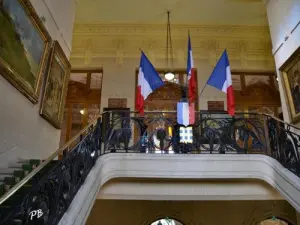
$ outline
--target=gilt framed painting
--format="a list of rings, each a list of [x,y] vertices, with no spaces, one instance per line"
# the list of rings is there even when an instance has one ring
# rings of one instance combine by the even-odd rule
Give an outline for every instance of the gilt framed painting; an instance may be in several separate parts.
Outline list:
[[[49,66],[42,102],[40,114],[43,117],[51,123],[55,128],[60,129],[62,122],[64,110],[64,106],[67,92],[71,66],[68,60],[61,47],[57,41],[54,41],[53,48],[51,54]]]
[[[285,94],[287,101],[287,108],[288,108],[292,123],[296,123],[300,121],[300,47],[290,58],[280,69],[281,73],[282,73],[283,83]]]
[[[33,103],[37,103],[40,95],[40,89],[43,75],[47,66],[50,50],[51,38],[30,2],[29,0],[0,0],[0,74],[4,77]]]

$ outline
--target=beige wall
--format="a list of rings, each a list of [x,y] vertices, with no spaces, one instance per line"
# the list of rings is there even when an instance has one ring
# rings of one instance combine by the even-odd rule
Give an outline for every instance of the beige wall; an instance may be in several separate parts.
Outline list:
[[[143,49],[156,68],[165,68],[166,25],[141,25],[133,24],[76,24],[74,29],[73,42],[73,47],[71,57],[71,63],[73,68],[95,67],[103,67],[104,75],[102,97],[102,107],[107,107],[108,98],[126,97],[128,100],[128,106],[134,108],[135,80],[135,70],[139,65],[140,53],[139,48]],[[224,26],[202,25],[172,25],[172,34],[174,58],[174,68],[185,68],[187,55],[187,34],[189,29],[191,36],[192,46],[194,58],[194,63],[198,71],[198,81],[199,93],[207,80],[222,52],[227,48],[232,70],[274,71],[274,60],[271,53],[271,42],[269,34],[269,29],[266,27],[244,26]],[[213,88],[207,87],[200,99],[200,109],[207,109],[207,100],[222,100],[226,101],[226,96]]]
[[[126,179],[113,179],[108,181],[101,187],[97,197],[98,199],[139,200],[186,200],[184,201],[193,200],[221,200],[219,201],[228,200],[283,200],[284,198],[270,185],[260,180],[251,179],[227,180],[223,179],[217,180],[192,180],[184,179],[186,180],[178,179],[139,179],[130,178]]]
[[[279,69],[289,58],[292,54],[300,45],[300,25],[299,27],[300,19],[300,4],[299,0],[266,0],[266,5],[270,29],[271,33],[272,43],[273,49],[272,49],[275,59],[278,76],[280,77],[279,82],[279,87],[281,95],[282,108],[284,119],[289,122],[291,121],[288,112],[286,97],[283,90],[281,75]]]
[[[275,216],[279,218],[283,218],[289,221],[293,224],[296,224],[296,214],[294,209],[285,201],[188,201],[147,201],[97,200],[93,208],[86,225],[115,225],[119,224],[126,225],[148,225],[152,222],[160,218],[170,217],[179,220],[185,225],[256,225],[263,220],[270,217]]]
[[[37,105],[34,105],[28,100],[2,76],[0,76],[0,100],[1,104],[0,121],[0,167],[6,167],[10,162],[14,162],[18,158],[45,158],[49,156],[51,152],[57,150],[59,142],[60,130],[56,129],[45,120],[39,116],[39,112],[41,99]],[[75,0],[54,1],[52,0],[31,0],[32,3],[39,16],[45,18],[45,26],[49,32],[53,40],[58,40],[67,56],[69,57],[71,49],[73,24],[75,13],[76,4]]]

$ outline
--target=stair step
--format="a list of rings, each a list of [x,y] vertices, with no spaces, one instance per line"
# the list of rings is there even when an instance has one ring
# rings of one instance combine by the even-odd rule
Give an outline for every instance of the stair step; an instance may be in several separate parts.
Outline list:
[[[14,185],[15,183],[15,178],[13,177],[5,177],[4,179],[4,183],[7,185]]]
[[[22,220],[16,219],[13,221],[13,225],[22,225],[23,224]]]
[[[13,173],[15,169],[13,168],[0,168],[0,174],[13,174]]]
[[[0,170],[0,197],[22,179],[43,161],[32,158],[31,160],[23,160],[13,164],[7,169],[3,168],[2,173]],[[31,190],[32,186],[32,178],[18,190],[8,199],[0,205],[0,210],[2,215],[4,215],[10,211],[14,207],[20,203],[25,195],[27,193]],[[58,160],[53,160],[46,165],[37,175],[37,179],[43,176],[49,172],[53,166],[61,162]],[[22,220],[14,220],[14,223],[11,225],[18,224],[22,224]]]
[[[24,176],[24,171],[22,170],[15,170],[13,174],[14,177],[17,177],[22,179]]]
[[[0,198],[3,194],[4,196],[5,191],[6,192],[4,188],[4,183],[1,183],[0,181]]]
[[[0,174],[0,181],[4,181],[4,178],[10,175],[6,174]]]
[[[29,174],[27,173],[26,172],[26,171],[29,172],[33,171],[32,170],[32,166],[30,165],[24,164],[23,163],[22,168],[24,171],[25,175]]]
[[[39,165],[41,162],[41,160],[37,159],[30,159],[29,162],[30,165]]]

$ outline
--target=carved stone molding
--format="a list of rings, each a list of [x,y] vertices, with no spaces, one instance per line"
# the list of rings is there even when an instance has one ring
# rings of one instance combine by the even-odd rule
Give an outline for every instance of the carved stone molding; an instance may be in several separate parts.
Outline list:
[[[131,34],[139,35],[148,36],[149,34],[157,36],[166,36],[166,28],[165,24],[107,24],[75,24],[74,29],[74,34],[85,34],[89,33],[91,35],[100,34],[105,35],[118,34],[122,34],[122,36],[133,35]],[[188,30],[194,36],[213,35],[217,34],[221,36],[225,34],[232,36],[256,36],[258,33],[264,35],[270,32],[269,31],[268,27],[252,26],[230,26],[222,25],[224,26],[216,25],[172,25],[172,36],[187,36]]]
[[[172,25],[172,36],[174,59],[178,61],[184,61],[186,57],[187,39],[187,34],[189,29],[192,38],[193,56],[195,60],[206,60],[213,65],[224,50],[227,49],[231,61],[237,60],[241,66],[246,67],[252,66],[249,60],[260,61],[265,65],[269,65],[272,69],[275,63],[268,63],[274,61],[271,51],[272,47],[268,27],[234,26],[192,25]],[[124,58],[138,58],[140,55],[140,48],[144,50],[147,55],[151,56],[151,60],[165,59],[166,35],[166,30],[165,25],[146,24],[142,25],[128,24],[76,24],[74,28],[73,37],[73,45],[71,57],[71,62],[76,63],[79,61],[91,62],[90,58],[114,58],[117,65],[122,65]]]
[[[286,207],[277,208],[275,204],[271,210],[253,202],[253,205],[247,213],[248,217],[239,224],[248,225],[253,225],[273,215],[286,219],[294,223],[296,216],[292,206],[299,211],[300,207],[300,183],[296,176],[289,171],[283,168],[276,160],[264,155],[235,155],[235,158],[230,155],[220,155],[216,156],[208,155],[197,155],[190,157],[187,155],[129,154],[130,155],[114,153],[102,156],[91,171],[84,184],[75,197],[66,214],[63,217],[59,224],[61,225],[78,224],[84,224],[90,212],[101,186],[109,180],[117,178],[121,179],[126,178],[179,179],[183,178],[189,180],[193,179],[197,180],[202,179],[226,179],[230,178],[241,179],[258,179],[266,182],[277,190],[291,205],[285,203]],[[292,209],[284,213],[282,209]],[[188,224],[196,224],[190,220]],[[141,165],[143,165],[143,169],[141,172]],[[176,195],[173,199],[176,200]],[[217,162],[218,166],[215,166]]]

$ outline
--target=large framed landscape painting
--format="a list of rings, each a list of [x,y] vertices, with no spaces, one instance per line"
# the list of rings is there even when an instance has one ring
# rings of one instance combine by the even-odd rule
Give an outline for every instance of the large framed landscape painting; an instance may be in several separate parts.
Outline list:
[[[0,74],[6,78],[10,82],[32,102],[37,104],[40,94],[40,89],[43,75],[47,65],[47,59],[49,55],[51,38],[31,4],[29,0],[0,0]]]
[[[69,62],[61,47],[57,41],[55,41],[53,47],[51,55],[49,69],[46,82],[41,108],[41,115],[47,120],[55,127],[60,130],[64,111],[64,106],[68,87],[68,83],[70,74],[70,69],[71,67]]]
[[[291,119],[291,122],[296,123],[300,121],[300,47],[290,58],[280,69],[282,73],[284,84],[285,95],[287,99],[287,103]]]

